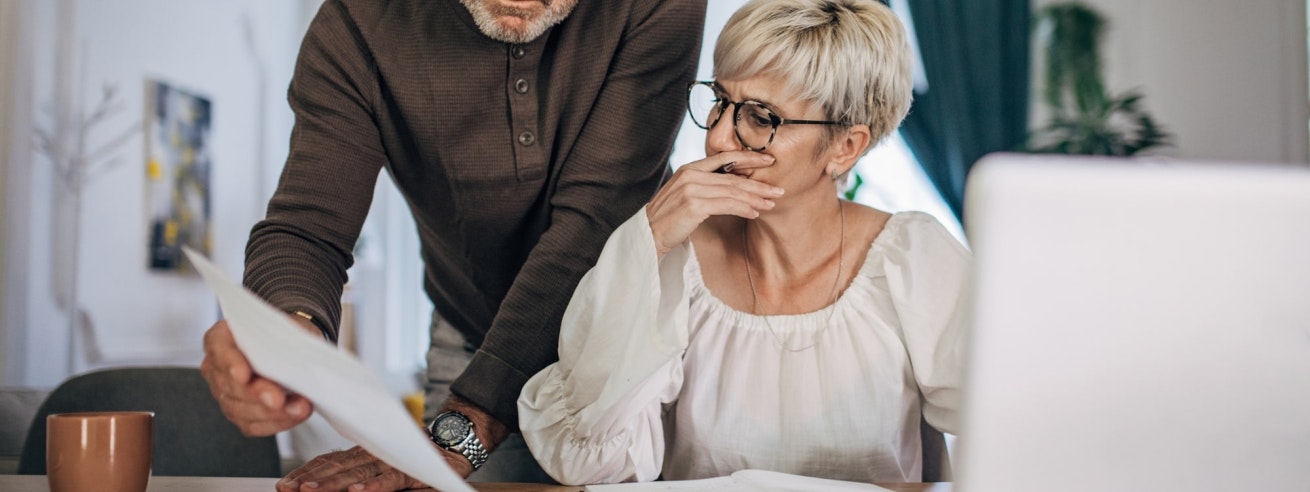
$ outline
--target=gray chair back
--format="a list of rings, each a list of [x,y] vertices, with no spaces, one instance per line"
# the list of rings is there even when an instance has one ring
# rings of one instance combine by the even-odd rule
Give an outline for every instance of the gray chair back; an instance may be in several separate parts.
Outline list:
[[[48,388],[42,389],[19,387],[0,387],[0,474],[13,474],[17,472],[20,457],[31,420],[50,392]]]
[[[152,474],[159,476],[281,477],[281,465],[275,437],[247,438],[223,416],[198,369],[177,367],[141,367],[109,369],[77,376],[60,384],[43,403],[30,425],[19,466],[19,474],[46,474],[46,416],[56,413],[102,411],[151,411],[155,413]]]

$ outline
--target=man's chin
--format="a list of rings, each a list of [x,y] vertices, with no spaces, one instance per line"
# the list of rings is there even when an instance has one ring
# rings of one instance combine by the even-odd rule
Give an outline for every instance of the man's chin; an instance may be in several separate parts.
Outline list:
[[[515,37],[523,37],[533,26],[532,18],[527,18],[514,15],[501,15],[494,18],[494,22],[500,31],[511,34]]]
[[[460,0],[473,15],[480,29],[487,36],[501,41],[513,43],[524,43],[529,42],[539,36],[550,27],[558,23],[568,16],[576,4],[576,0],[556,0],[550,4],[541,0]]]
[[[516,17],[500,17],[493,20],[494,26],[490,29],[482,28],[483,34],[499,41],[518,44],[530,43],[544,32],[545,28],[540,28],[536,23]]]

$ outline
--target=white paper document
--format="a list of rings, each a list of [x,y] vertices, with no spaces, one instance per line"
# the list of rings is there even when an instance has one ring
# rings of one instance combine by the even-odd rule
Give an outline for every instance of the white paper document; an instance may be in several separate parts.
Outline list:
[[[236,342],[256,372],[309,399],[339,433],[397,469],[420,481],[445,492],[473,492],[466,482],[449,468],[445,460],[403,406],[399,398],[387,391],[381,380],[357,360],[326,341],[307,332],[287,315],[227,278],[218,268],[201,255],[185,248],[188,258],[215,293]]]
[[[688,492],[714,491],[729,492],[756,492],[760,491],[783,492],[890,492],[890,490],[870,484],[815,478],[762,470],[742,470],[725,477],[697,480],[632,483],[587,486],[587,490],[593,492],[642,492],[665,491]]]

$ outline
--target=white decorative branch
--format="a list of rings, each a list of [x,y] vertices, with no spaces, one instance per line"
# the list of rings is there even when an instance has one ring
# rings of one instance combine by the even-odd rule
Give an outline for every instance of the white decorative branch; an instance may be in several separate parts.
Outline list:
[[[50,121],[46,125],[38,124],[34,133],[36,151],[51,162],[57,182],[55,203],[67,211],[67,224],[56,219],[52,221],[52,250],[56,256],[51,263],[52,283],[55,304],[66,313],[69,325],[69,368],[71,373],[77,370],[78,339],[93,345],[95,338],[90,314],[78,303],[79,264],[83,191],[95,179],[123,162],[113,155],[141,132],[141,124],[139,119],[94,148],[92,152],[87,151],[89,137],[123,110],[116,86],[108,83],[102,85],[98,99],[91,111],[84,111],[76,92],[81,91],[86,70],[84,66],[71,79],[71,90],[57,93],[56,100],[46,105],[45,112]],[[92,346],[81,346],[90,359],[95,359],[99,348]],[[66,243],[61,244],[60,227],[68,234]],[[69,50],[61,50],[61,55],[71,57]]]

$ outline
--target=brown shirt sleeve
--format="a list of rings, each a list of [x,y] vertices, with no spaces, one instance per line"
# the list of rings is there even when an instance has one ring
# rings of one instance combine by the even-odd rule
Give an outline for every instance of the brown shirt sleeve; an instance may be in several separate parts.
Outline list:
[[[517,428],[517,398],[527,379],[557,359],[559,321],[580,278],[592,267],[610,232],[647,202],[663,179],[672,146],[685,109],[687,85],[696,74],[706,6],[704,0],[654,1],[638,2],[624,39],[613,60],[602,91],[587,122],[563,165],[551,199],[551,224],[534,247],[505,298],[482,345],[466,371],[452,384],[452,391],[482,407],[507,425]]]
[[[275,194],[270,201],[265,219],[254,226],[247,245],[244,284],[279,309],[309,313],[324,334],[335,341],[340,317],[340,296],[353,258],[352,250],[372,200],[375,182],[386,159],[370,109],[377,96],[372,69],[358,32],[354,29],[341,4],[333,1],[326,2],[312,23],[303,42],[287,98],[295,116],[288,157]]]

